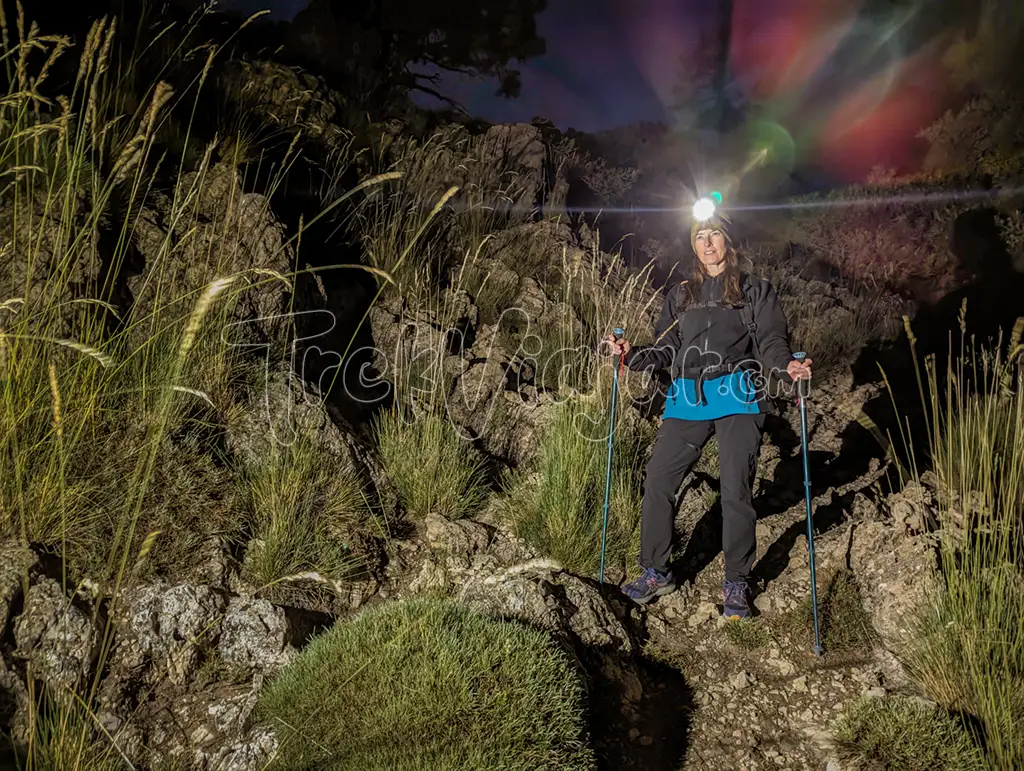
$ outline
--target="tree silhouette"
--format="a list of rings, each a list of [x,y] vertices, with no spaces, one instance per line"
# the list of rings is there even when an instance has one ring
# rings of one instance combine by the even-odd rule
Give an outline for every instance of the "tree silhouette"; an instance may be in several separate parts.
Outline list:
[[[517,96],[521,86],[518,72],[511,64],[545,53],[545,41],[537,35],[535,16],[546,7],[546,0],[448,0],[442,4],[420,0],[315,0],[293,20],[284,52],[328,75],[352,98],[370,105],[392,100],[398,91],[421,90],[451,103],[435,89],[442,71],[500,79],[499,95]]]

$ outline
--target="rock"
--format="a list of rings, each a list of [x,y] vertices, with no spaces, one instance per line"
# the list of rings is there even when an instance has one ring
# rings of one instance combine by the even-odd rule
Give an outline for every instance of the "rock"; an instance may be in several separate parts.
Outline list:
[[[753,676],[745,671],[741,671],[731,678],[730,679],[730,683],[735,690],[742,690],[753,684],[754,680]]]
[[[221,659],[229,665],[266,672],[276,669],[287,661],[286,645],[288,626],[284,612],[266,600],[254,599],[232,598],[229,602],[222,624],[218,650]]]
[[[484,614],[516,618],[556,633],[569,631],[585,645],[598,648],[607,647],[626,653],[632,652],[632,643],[629,634],[606,602],[596,590],[582,580],[560,570],[552,563],[537,561],[534,565],[528,564],[501,571],[494,575],[468,582],[460,592],[460,598]]]
[[[807,677],[803,675],[791,681],[790,685],[790,689],[798,693],[805,693],[808,691],[807,682]]]
[[[470,567],[472,556],[487,549],[490,539],[487,529],[481,524],[468,520],[451,521],[437,514],[428,514],[425,519],[426,539],[431,548],[441,550],[447,554],[451,567],[462,567],[466,569]]]
[[[277,740],[270,728],[263,726],[249,726],[251,713],[256,704],[263,679],[257,676],[249,688],[239,687],[199,693],[179,693],[163,702],[153,702],[140,708],[145,728],[145,747],[152,760],[162,768],[169,762],[198,769],[221,771],[264,768],[277,747]]]
[[[21,594],[23,587],[23,582],[27,581],[29,570],[38,563],[38,558],[32,550],[21,545],[14,541],[8,541],[0,545],[0,629],[6,629],[9,618],[10,608],[14,599]]]
[[[686,602],[688,592],[686,587],[679,587],[676,591],[668,595],[659,598],[652,608],[652,613],[656,614],[668,621],[685,617],[688,609]]]
[[[124,594],[115,612],[120,634],[113,662],[128,669],[137,669],[152,661],[165,671],[173,684],[182,685],[192,679],[202,651],[212,649],[218,640],[225,603],[223,597],[207,586],[180,584],[169,588],[159,585],[143,585],[132,589]]]
[[[889,495],[886,502],[886,506],[893,521],[904,528],[908,534],[915,535],[933,531],[938,526],[937,506],[931,489],[915,481],[911,481],[899,492]]]
[[[195,582],[223,589],[227,586],[231,560],[225,540],[220,537],[213,537],[204,542],[200,548],[200,560],[194,572]]]
[[[266,768],[269,759],[273,758],[279,747],[277,736],[267,727],[261,726],[252,729],[235,742],[209,754],[206,761],[208,771],[253,771]]]
[[[787,676],[791,675],[795,672],[795,668],[793,664],[786,660],[777,658],[773,658],[768,661],[769,665],[778,670],[781,676]]]
[[[409,589],[413,594],[428,592],[449,592],[453,586],[453,582],[447,570],[429,556],[422,564],[419,573],[410,584]]]
[[[29,695],[26,686],[16,674],[0,663],[0,724],[8,727],[7,731],[15,742],[22,743],[27,740],[30,723]]]
[[[632,704],[638,702],[642,694],[642,685],[632,656],[634,648],[630,635],[611,607],[597,589],[581,579],[564,572],[554,562],[535,560],[487,576],[468,579],[458,597],[483,614],[504,618],[514,618],[532,626],[548,629],[556,638],[568,642],[583,662],[590,662],[591,668],[587,670],[592,677],[596,674],[614,683],[620,690],[621,699]]]
[[[696,612],[688,618],[687,624],[691,627],[696,627],[713,619],[719,615],[717,607],[714,603],[708,602],[702,602],[698,607]]]
[[[204,287],[217,279],[262,271],[263,276],[278,274],[282,280],[262,281],[238,293],[230,310],[231,319],[238,322],[230,327],[231,343],[282,342],[290,320],[288,302],[292,285],[284,277],[291,271],[292,249],[285,247],[286,229],[270,211],[269,199],[262,195],[244,192],[238,168],[231,162],[221,162],[202,172],[188,172],[177,181],[184,195],[194,196],[189,208],[197,216],[181,218],[173,215],[171,201],[156,204],[156,210],[143,209],[134,224],[135,242],[145,262],[141,273],[128,278],[128,287],[134,299],[133,314],[136,319],[147,318],[169,297],[175,298]]]
[[[15,655],[28,660],[33,675],[45,681],[71,689],[76,688],[87,675],[91,667],[96,636],[94,628],[88,616],[71,602],[56,581],[43,577],[27,591],[23,613],[16,619],[14,632],[17,648]]]
[[[912,633],[917,612],[934,592],[937,560],[935,547],[927,536],[907,536],[882,521],[866,521],[853,526],[848,545],[846,539],[832,547],[832,552],[823,562],[842,565],[849,554],[849,565],[860,587],[865,606],[884,646],[898,653]]]

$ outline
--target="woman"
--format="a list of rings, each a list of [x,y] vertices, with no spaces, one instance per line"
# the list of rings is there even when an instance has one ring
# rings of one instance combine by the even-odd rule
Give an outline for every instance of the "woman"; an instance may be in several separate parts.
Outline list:
[[[630,370],[670,368],[672,379],[661,424],[646,471],[642,511],[640,577],[621,588],[626,595],[642,605],[677,588],[670,567],[676,492],[713,432],[718,439],[725,565],[723,588],[723,615],[743,619],[751,614],[750,580],[756,552],[756,514],[752,504],[752,489],[765,415],[772,407],[767,395],[756,389],[774,369],[792,381],[811,377],[811,360],[796,361],[790,350],[786,320],[779,298],[767,281],[743,273],[723,222],[717,218],[691,227],[691,243],[695,257],[691,277],[669,290],[656,328],[654,345],[632,348],[628,340],[609,337],[611,355],[623,355]]]

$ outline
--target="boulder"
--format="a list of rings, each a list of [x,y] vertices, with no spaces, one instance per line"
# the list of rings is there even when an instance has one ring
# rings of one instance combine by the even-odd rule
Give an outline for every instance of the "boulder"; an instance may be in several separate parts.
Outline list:
[[[148,760],[157,767],[186,767],[204,771],[242,771],[265,768],[278,746],[277,738],[268,727],[252,725],[250,718],[262,686],[262,678],[258,677],[248,686],[233,686],[200,693],[178,693],[161,700],[145,705],[140,712],[140,724],[145,726],[144,745]]]
[[[28,661],[32,675],[52,684],[74,690],[86,677],[92,666],[96,636],[95,629],[88,615],[73,603],[54,579],[42,578],[27,591],[23,610],[15,622],[14,632],[17,648],[15,655]]]
[[[284,612],[266,600],[258,599],[232,598],[229,602],[221,627],[218,649],[221,660],[231,666],[264,672],[275,670],[287,661],[288,624]]]
[[[853,523],[835,538],[816,540],[819,578],[834,569],[849,567],[860,588],[865,607],[884,648],[898,655],[914,631],[914,625],[921,610],[937,590],[938,556],[934,540],[926,536],[909,536],[899,527],[877,520],[866,520]],[[806,563],[806,551],[798,541],[793,559]]]
[[[128,287],[134,298],[133,315],[142,320],[161,307],[224,277],[236,277],[230,314],[230,341],[237,344],[263,344],[267,341],[280,342],[288,327],[291,283],[287,276],[292,269],[293,254],[285,245],[286,229],[271,213],[267,197],[243,191],[238,170],[228,162],[182,176],[178,182],[179,198],[192,197],[193,217],[175,217],[174,207],[183,205],[155,195],[156,209],[142,209],[132,236],[145,262],[142,272],[128,278]],[[195,303],[195,294],[185,299],[189,307]]]

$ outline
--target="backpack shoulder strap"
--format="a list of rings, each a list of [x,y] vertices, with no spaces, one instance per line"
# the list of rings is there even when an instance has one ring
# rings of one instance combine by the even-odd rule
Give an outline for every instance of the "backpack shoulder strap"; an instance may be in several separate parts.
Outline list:
[[[753,353],[756,359],[761,362],[761,355],[757,338],[757,326],[754,317],[752,288],[749,276],[745,274],[743,278],[743,289],[745,297],[745,302],[740,306],[739,310],[741,317],[747,329],[751,339]]]

